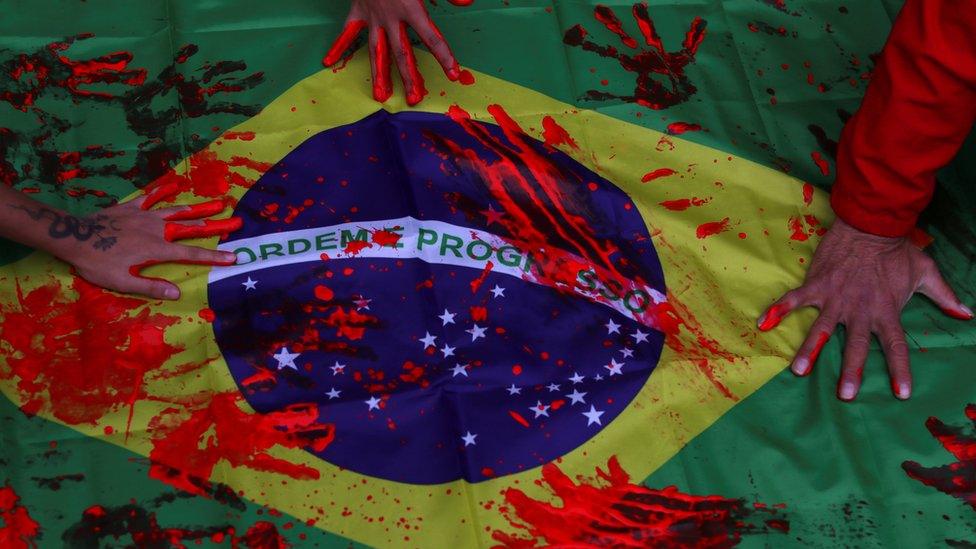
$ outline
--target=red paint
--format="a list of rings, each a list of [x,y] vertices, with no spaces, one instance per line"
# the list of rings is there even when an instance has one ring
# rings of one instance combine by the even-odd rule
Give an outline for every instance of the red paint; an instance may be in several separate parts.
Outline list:
[[[388,37],[384,28],[380,27],[375,30],[377,34],[377,41],[371,53],[373,61],[373,96],[376,101],[385,102],[392,94],[392,90],[390,57]]]
[[[510,410],[508,413],[514,420],[524,427],[530,427],[529,423],[522,415],[515,411]]]
[[[198,196],[214,198],[225,197],[232,186],[248,188],[266,171],[272,167],[270,163],[258,162],[244,157],[236,156],[227,161],[220,160],[215,151],[203,150],[189,158],[189,168],[185,174],[179,174],[174,171],[169,171],[144,190],[149,197],[143,207],[148,208],[159,202],[170,201],[179,194],[188,192]],[[246,171],[257,172],[252,174]]]
[[[164,227],[164,238],[169,242],[173,242],[179,240],[201,238],[207,238],[217,236],[225,236],[241,228],[243,224],[243,220],[238,217],[230,217],[232,218],[216,220],[208,219],[204,220],[202,224],[196,225],[185,225],[177,223],[167,222]]]
[[[554,147],[565,144],[574,149],[579,150],[578,145],[564,128],[557,123],[552,117],[547,115],[543,119],[542,123],[543,127],[543,138],[547,146]]]
[[[588,33],[582,25],[576,25],[564,33],[563,42],[569,46],[578,47],[606,58],[615,59],[625,71],[635,73],[635,89],[631,95],[620,95],[598,90],[590,90],[585,94],[588,99],[600,101],[621,100],[637,104],[651,109],[660,110],[686,101],[698,90],[686,75],[685,67],[694,62],[699,47],[706,35],[706,22],[698,16],[694,19],[685,35],[681,49],[673,52],[667,52],[650,16],[649,18],[647,3],[634,3],[632,13],[647,46],[629,54],[609,45],[600,45],[588,39]],[[618,35],[628,48],[637,48],[637,42],[623,30],[619,21],[609,8],[598,5],[594,10],[594,17],[608,29]]]
[[[475,322],[481,322],[487,320],[488,312],[486,307],[480,306],[473,306],[469,308],[471,318]]]
[[[797,241],[806,241],[809,237],[803,225],[802,218],[799,216],[791,216],[788,221],[788,225],[791,232],[790,239]]]
[[[402,235],[391,230],[378,230],[372,232],[371,236],[372,242],[382,247],[396,247]],[[395,227],[394,230],[400,230],[402,227]]]
[[[653,180],[673,175],[677,173],[675,170],[668,168],[659,168],[643,175],[641,179],[642,182],[647,183]]]
[[[811,206],[814,195],[814,187],[809,183],[804,183],[802,187],[803,201],[806,206]]]
[[[688,132],[694,132],[701,131],[702,127],[698,124],[682,122],[675,122],[667,125],[666,132],[670,135],[679,135]]]
[[[709,202],[711,198],[701,199],[703,198],[694,197],[689,199],[679,199],[660,202],[660,205],[671,211],[684,211],[691,207],[699,207]]]
[[[914,461],[904,461],[902,467],[910,477],[953,497],[957,498],[976,510],[976,404],[969,404],[965,409],[965,415],[972,424],[968,428],[950,426],[934,417],[929,417],[925,424],[927,428],[946,450],[957,459],[954,463],[937,467],[925,467]]]
[[[365,20],[352,20],[347,22],[342,31],[331,47],[322,61],[324,66],[329,67],[335,64],[340,60],[361,31],[366,28],[367,24]]]
[[[40,532],[40,526],[30,515],[27,509],[20,504],[20,497],[9,485],[5,485],[0,488],[0,547],[7,549],[32,549],[37,546],[36,539]]]
[[[768,331],[778,326],[784,317],[790,313],[791,309],[786,304],[775,304],[769,308],[761,322],[758,328],[762,331]]]
[[[507,505],[500,509],[517,534],[494,531],[492,537],[501,547],[521,549],[540,547],[652,547],[672,548],[685,547],[720,548],[736,546],[746,534],[788,530],[788,523],[778,516],[779,510],[767,506],[751,509],[742,499],[730,499],[719,496],[701,496],[682,493],[672,486],[660,490],[633,483],[616,458],[611,456],[606,471],[597,468],[597,479],[590,481],[579,477],[577,482],[552,462],[543,466],[541,483],[561,504],[555,505],[548,502],[548,497],[538,501],[515,487],[504,490]],[[760,513],[776,516],[766,521],[765,527],[750,523],[751,516]]]
[[[252,141],[255,137],[255,133],[251,131],[247,131],[243,132],[228,132],[223,135],[223,138],[227,140],[233,140]]]
[[[215,321],[216,317],[215,313],[212,309],[208,308],[203,308],[198,311],[198,316],[202,319],[208,322],[212,322]]]
[[[25,294],[18,283],[16,304],[0,304],[0,334],[6,346],[7,368],[0,372],[6,379],[15,379],[23,411],[31,416],[43,412],[71,425],[95,424],[109,412],[128,407],[131,415],[137,401],[146,397],[144,381],[147,376],[161,374],[165,363],[184,348],[164,341],[165,330],[177,322],[178,318],[151,312],[146,300],[119,296],[76,278],[68,290],[56,279]]]
[[[334,300],[334,293],[331,289],[326,286],[322,285],[317,285],[314,290],[314,294],[316,298],[322,301],[328,302]]]
[[[241,408],[243,397],[236,392],[206,395],[205,403],[188,409],[173,407],[167,408],[149,422],[149,432],[153,434],[150,471],[150,476],[193,494],[205,495],[199,481],[208,482],[217,462],[225,462],[232,467],[245,467],[253,470],[276,473],[296,479],[318,479],[320,474],[314,468],[289,462],[272,456],[268,451],[275,447],[288,448],[309,448],[318,452],[322,451],[334,440],[335,430],[333,425],[320,422],[318,407],[315,403],[289,405],[281,410],[263,414],[252,413]]]
[[[402,21],[399,26],[399,34],[400,52],[404,55],[409,75],[408,79],[404,74],[404,82],[405,86],[410,86],[406,93],[407,105],[412,106],[418,105],[429,92],[425,87],[424,79],[418,68],[410,41],[407,24]]]
[[[822,156],[820,152],[815,151],[811,153],[811,157],[814,162],[817,166],[823,176],[828,176],[830,173],[830,167],[828,161]]]
[[[730,229],[729,218],[727,217],[719,221],[703,223],[696,228],[696,237],[699,239],[703,239],[720,233]]]
[[[941,308],[943,313],[955,319],[960,320],[971,320],[974,318],[972,313],[967,313],[963,311],[954,309],[945,308]]]
[[[808,372],[811,371],[817,360],[824,346],[830,338],[830,333],[824,331],[819,334],[815,345],[808,358],[810,366]]]
[[[362,240],[350,240],[346,245],[344,249],[344,253],[348,255],[357,255],[363,250],[367,248],[371,248],[373,246],[370,242]]]
[[[493,268],[494,265],[492,261],[488,260],[480,275],[475,279],[470,282],[470,285],[472,293],[473,294],[477,293],[480,288],[490,272]]]
[[[459,75],[458,82],[465,86],[472,85],[476,82],[474,75],[470,71],[466,69],[462,69]]]
[[[194,220],[213,216],[223,212],[226,208],[226,203],[222,198],[187,206],[187,209],[170,214],[164,218],[167,221],[171,221]]]

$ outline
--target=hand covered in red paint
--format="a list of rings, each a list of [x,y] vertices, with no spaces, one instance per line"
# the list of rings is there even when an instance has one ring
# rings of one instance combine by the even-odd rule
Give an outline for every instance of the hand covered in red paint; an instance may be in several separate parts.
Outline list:
[[[363,29],[369,27],[369,45],[372,68],[374,100],[385,102],[392,94],[390,55],[391,48],[404,85],[408,105],[417,105],[427,92],[409,40],[408,27],[412,28],[439,62],[450,80],[455,81],[460,77],[460,67],[444,38],[429,16],[422,0],[352,0],[352,5],[343,30],[322,61],[327,68],[339,62],[348,48]],[[469,5],[474,0],[449,0],[456,5]]]
[[[872,333],[878,337],[886,358],[893,392],[898,399],[910,398],[912,385],[908,348],[900,321],[901,310],[916,291],[929,297],[949,316],[967,320],[973,318],[973,312],[959,301],[931,258],[905,238],[885,238],[862,232],[837,219],[819,244],[803,285],[788,292],[766,310],[759,320],[759,328],[765,332],[777,326],[782,318],[798,307],[812,306],[820,309],[820,315],[793,361],[791,370],[800,377],[810,373],[820,351],[838,324],[845,325],[846,341],[837,397],[848,402],[858,394]]]
[[[175,243],[176,240],[226,234],[240,227],[240,219],[202,220],[224,210],[226,205],[221,199],[190,206],[179,206],[149,210],[158,198],[155,193],[115,205],[84,218],[75,218],[81,229],[68,237],[63,244],[57,244],[52,252],[73,265],[78,275],[96,285],[121,292],[139,294],[158,299],[179,299],[180,291],[176,285],[166,280],[140,276],[141,268],[158,263],[180,263],[218,265],[229,265],[235,263],[236,257],[234,253]],[[90,234],[93,238],[86,237],[79,242],[78,234]]]

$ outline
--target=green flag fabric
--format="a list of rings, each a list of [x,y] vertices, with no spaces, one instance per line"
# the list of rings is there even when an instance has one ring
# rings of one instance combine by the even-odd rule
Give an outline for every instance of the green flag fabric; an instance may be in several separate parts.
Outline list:
[[[813,313],[797,315],[772,334],[758,334],[753,321],[769,303],[798,282],[832,215],[826,203],[840,129],[859,103],[900,1],[738,0],[646,3],[659,43],[626,43],[640,34],[644,3],[624,2],[478,0],[466,8],[440,2],[428,8],[474,83],[448,83],[429,54],[417,54],[431,93],[415,108],[407,108],[399,90],[383,106],[373,101],[365,40],[334,70],[320,62],[346,17],[347,2],[168,2],[5,2],[0,46],[0,181],[47,203],[81,215],[169,183],[180,190],[178,204],[209,196],[227,199],[254,224],[228,241],[200,240],[252,262],[232,272],[184,266],[153,268],[180,283],[185,297],[175,305],[125,297],[78,282],[59,261],[10,242],[0,250],[0,547],[335,547],[368,546],[931,547],[976,545],[976,325],[948,319],[923,298],[912,298],[903,315],[916,389],[906,403],[891,397],[881,349],[872,346],[859,399],[847,404],[834,397],[843,344],[836,336],[826,344],[811,377],[796,379],[787,368]],[[974,302],[976,234],[972,220],[975,140],[945,170],[920,228],[933,238],[928,249],[964,302]],[[324,314],[315,339],[267,340],[259,366],[245,353],[269,316],[257,314],[237,325],[239,280],[271,285],[272,273],[314,264],[307,300],[273,307],[284,323],[316,306]],[[341,296],[344,279],[370,281],[384,261],[423,265],[393,321],[363,294]],[[549,232],[519,232],[504,219],[520,208],[501,199],[514,177],[535,191],[574,197]],[[394,192],[373,195],[352,178],[375,164],[399,172],[367,182],[411,189],[411,214],[359,219],[353,209],[396,202]],[[396,340],[399,325],[404,346],[376,347],[373,368],[358,365],[356,353],[309,359],[317,351],[355,348],[378,332]],[[493,338],[494,359],[451,362],[450,323],[468,346]],[[639,277],[590,250],[640,248]],[[399,409],[399,398],[422,400],[450,382],[448,404]],[[415,334],[407,329],[415,295],[433,320]],[[464,312],[440,301],[444,279],[458,281]],[[351,187],[371,197],[325,222]],[[575,334],[559,318],[579,314],[600,317]],[[430,188],[449,208],[438,218],[421,198]],[[504,308],[544,291],[546,299],[517,313]],[[487,189],[483,204],[458,190],[473,181]],[[563,295],[574,280],[605,296]],[[276,404],[270,396],[287,387],[303,400]],[[531,263],[573,265],[568,279]],[[569,252],[528,252],[540,240]],[[449,399],[468,386],[471,408]],[[582,361],[606,347],[609,364]],[[288,201],[320,183],[308,203]],[[357,385],[333,385],[340,375],[357,376]],[[428,355],[406,363],[401,348]],[[549,225],[537,211],[523,225]],[[529,381],[543,367],[557,377]],[[369,391],[347,403],[338,394]],[[489,463],[476,452],[494,447]],[[414,449],[432,431],[431,446]]]

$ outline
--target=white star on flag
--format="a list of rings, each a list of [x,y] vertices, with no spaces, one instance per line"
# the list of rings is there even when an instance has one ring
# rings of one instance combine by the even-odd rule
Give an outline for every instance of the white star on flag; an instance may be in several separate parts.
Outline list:
[[[332,399],[339,398],[341,391],[337,390],[334,386],[331,390],[326,393],[330,400]]]
[[[344,369],[347,365],[341,364],[337,361],[336,361],[335,365],[331,367],[334,376],[344,373]]]
[[[369,305],[372,299],[367,299],[361,296],[356,300],[354,302],[358,311],[369,310]]]
[[[468,376],[467,369],[468,364],[462,365],[463,364],[458,364],[452,369],[452,373],[453,373],[452,377],[455,377],[459,375]]]
[[[582,382],[585,378],[585,376],[580,376],[577,371],[573,373],[575,374],[568,379],[574,384],[576,384]]]
[[[511,395],[515,395],[520,394],[521,390],[521,388],[517,387],[513,383],[507,390],[510,396]]]
[[[571,399],[571,404],[581,403],[585,404],[584,398],[587,393],[585,392],[579,392],[575,387],[573,393],[566,395],[566,397]]]
[[[621,370],[625,363],[618,363],[613,359],[611,359],[610,364],[605,366],[609,371],[609,376],[618,375],[623,374]]]
[[[636,332],[630,336],[635,339],[635,343],[647,342],[648,333],[645,333],[637,329]]]
[[[608,335],[614,333],[620,334],[619,329],[622,325],[617,324],[610,318],[608,322],[605,326],[608,331]]]
[[[445,358],[453,355],[456,348],[445,344],[444,348],[442,349],[441,350],[444,355]]]
[[[376,409],[378,410],[379,408],[380,399],[374,396],[368,400],[364,401],[368,406],[368,411]]]
[[[542,405],[541,401],[537,401],[537,405],[528,408],[534,412],[535,412],[535,418],[539,418],[541,416],[549,417],[548,414],[549,405]]]
[[[596,410],[592,404],[589,411],[581,413],[588,419],[587,426],[591,425],[595,423],[598,425],[602,425],[600,418],[605,412]]]
[[[279,370],[283,368],[290,368],[297,371],[297,367],[294,361],[301,353],[289,353],[286,347],[282,347],[277,354],[273,355],[273,357],[278,363],[277,367]]]
[[[256,289],[256,285],[259,281],[252,280],[248,275],[247,280],[240,284],[245,287],[245,291],[249,290],[253,290]]]
[[[505,297],[504,293],[505,289],[496,284],[490,291],[493,295],[495,297]]]
[[[559,390],[560,389],[559,385],[554,383],[550,383],[547,387],[547,388],[550,392],[554,392]]]
[[[466,431],[466,434],[461,437],[464,443],[465,447],[469,445],[477,445],[475,440],[478,435],[470,433],[470,431]]]
[[[424,349],[431,346],[434,346],[436,338],[437,337],[432,335],[428,332],[425,332],[425,337],[419,340],[422,344]]]
[[[487,328],[480,327],[475,323],[472,328],[465,331],[470,334],[472,338],[471,341],[473,342],[480,338],[485,338],[485,332]]]
[[[600,374],[598,374],[593,378],[597,381],[601,381],[604,379],[602,375]]]
[[[456,313],[450,313],[448,309],[445,309],[443,314],[438,317],[442,320],[442,326],[446,326],[448,324],[455,324],[454,318],[456,315]]]
[[[624,348],[620,350],[624,358],[632,358],[633,356],[633,350],[632,350],[628,348]]]

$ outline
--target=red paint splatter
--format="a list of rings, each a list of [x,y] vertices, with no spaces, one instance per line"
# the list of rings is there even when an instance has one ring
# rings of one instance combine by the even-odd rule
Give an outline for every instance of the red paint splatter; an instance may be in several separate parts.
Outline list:
[[[676,171],[670,168],[659,168],[643,175],[641,179],[642,182],[647,183],[653,180],[673,175],[677,173]]]
[[[71,425],[94,424],[107,413],[127,406],[130,410],[130,423],[135,403],[146,396],[144,381],[148,375],[160,373],[165,363],[183,348],[164,341],[165,329],[177,322],[178,318],[151,312],[143,299],[119,296],[76,278],[70,283],[74,294],[66,292],[59,281],[54,280],[25,294],[18,283],[16,304],[0,304],[0,333],[7,365],[0,375],[8,379],[16,379],[25,412],[32,415],[45,412]],[[197,366],[183,365],[176,370]]]
[[[642,47],[632,54],[627,54],[610,45],[600,45],[587,39],[588,31],[581,25],[575,25],[566,32],[563,39],[565,44],[598,54],[602,57],[616,59],[623,69],[636,75],[635,88],[632,95],[620,95],[598,90],[590,90],[585,94],[588,99],[600,101],[611,100],[622,100],[657,110],[666,108],[686,101],[698,90],[685,73],[685,67],[694,62],[699,47],[706,35],[706,21],[698,17],[693,20],[679,50],[674,52],[665,51],[663,43],[649,15],[647,3],[635,3],[631,11],[647,47]],[[618,35],[629,48],[637,48],[637,41],[624,31],[620,22],[609,8],[598,5],[594,10],[594,17],[608,29]]]
[[[727,217],[719,221],[703,223],[696,228],[696,236],[698,239],[702,239],[719,234],[730,229],[730,219]]]
[[[391,230],[376,230],[371,233],[371,241],[381,247],[396,247],[396,246],[403,235],[393,231],[402,229],[400,227],[395,227]]]
[[[694,132],[701,131],[702,127],[698,124],[682,122],[675,122],[667,125],[666,132],[670,135],[680,135],[689,132]]]
[[[480,306],[471,306],[470,309],[470,315],[473,321],[478,322],[487,320],[488,312],[486,307]]]
[[[150,476],[191,493],[205,495],[200,483],[207,483],[216,464],[222,461],[233,467],[246,467],[254,470],[277,473],[296,479],[317,479],[320,475],[315,468],[291,463],[268,454],[271,448],[308,448],[317,452],[323,451],[332,441],[335,435],[334,425],[320,423],[318,407],[315,403],[288,405],[281,410],[263,414],[257,414],[241,409],[243,397],[238,392],[205,395],[206,403],[190,409],[171,407],[166,409],[150,421],[148,429],[153,434]]]
[[[815,151],[811,153],[811,157],[813,161],[817,166],[823,176],[828,176],[830,173],[830,169],[829,162],[822,156],[820,152]]]
[[[350,240],[346,245],[344,249],[344,253],[350,255],[356,255],[366,248],[370,248],[373,246],[370,242],[363,240]]]
[[[466,69],[462,69],[459,74],[458,82],[466,86],[475,84],[475,77],[470,71]]]
[[[519,413],[515,411],[510,410],[509,415],[517,422],[524,427],[529,427],[530,425],[528,421]]]
[[[208,322],[213,322],[216,318],[215,312],[209,308],[203,308],[198,311],[199,317],[204,320]]]
[[[37,546],[35,539],[40,534],[40,526],[30,515],[27,509],[21,505],[19,495],[8,485],[0,487],[0,547],[7,549],[31,549]]]
[[[159,201],[171,201],[180,194],[188,192],[198,196],[215,198],[226,197],[232,185],[247,189],[266,171],[272,167],[270,163],[258,162],[244,157],[236,156],[227,161],[221,161],[213,150],[203,150],[189,158],[189,170],[184,174],[179,174],[174,171],[168,172],[145,189],[146,194],[152,195],[159,193],[160,197]],[[228,201],[232,201],[228,196]]]
[[[976,404],[969,404],[965,409],[965,414],[972,424],[968,429],[947,425],[935,417],[929,417],[926,422],[927,429],[957,461],[940,467],[925,467],[914,461],[904,461],[902,467],[910,477],[953,497],[957,498],[976,510]]]
[[[552,117],[547,115],[543,119],[542,123],[544,129],[543,134],[543,138],[546,144],[551,147],[555,147],[559,145],[567,145],[573,149],[579,150],[578,145],[564,128],[557,123]]]
[[[327,302],[331,301],[334,297],[334,293],[331,289],[326,286],[322,285],[317,285],[314,290],[314,294],[317,299]]]
[[[813,200],[814,194],[814,187],[809,183],[804,183],[802,188],[803,200],[804,204],[807,206],[811,205]]]
[[[660,205],[671,211],[684,211],[691,207],[699,207],[709,202],[712,198],[703,198],[694,197],[689,199],[687,198],[660,202]]]
[[[483,283],[494,266],[493,261],[487,261],[480,275],[475,279],[470,282],[470,285],[472,293],[473,294],[477,293]]]
[[[658,490],[630,482],[629,476],[621,467],[615,456],[608,461],[607,471],[596,469],[598,480],[589,483],[581,479],[578,484],[551,462],[542,467],[542,482],[562,504],[558,507],[548,502],[533,499],[520,490],[513,488],[505,490],[505,500],[510,507],[501,509],[513,527],[528,535],[514,535],[495,530],[493,537],[502,547],[520,549],[540,547],[701,547],[716,548],[731,547],[739,543],[744,534],[788,530],[788,523],[780,518],[769,519],[776,525],[753,525],[748,520],[756,513],[777,514],[778,510],[767,507],[750,509],[744,500],[729,499],[719,496],[701,496],[682,493],[673,486]]]
[[[255,133],[251,131],[247,131],[243,132],[228,132],[223,135],[223,138],[227,140],[233,140],[252,141],[255,137]]]
[[[827,230],[816,217],[810,214],[800,216],[791,216],[788,220],[788,227],[790,231],[790,239],[796,241],[807,241],[811,235],[823,236]]]

